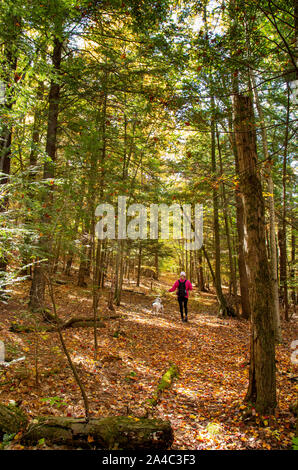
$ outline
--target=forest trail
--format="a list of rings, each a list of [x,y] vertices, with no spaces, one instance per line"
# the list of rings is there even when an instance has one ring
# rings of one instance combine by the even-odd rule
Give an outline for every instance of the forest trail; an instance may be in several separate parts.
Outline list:
[[[140,288],[125,284],[121,305],[115,309],[120,319],[106,321],[106,327],[98,330],[98,361],[93,360],[93,328],[72,328],[62,332],[69,350],[83,380],[90,403],[91,412],[95,416],[122,415],[127,414],[136,418],[142,416],[148,408],[147,400],[152,397],[161,378],[172,362],[179,367],[179,377],[175,379],[170,389],[164,391],[158,403],[149,415],[170,420],[175,434],[174,449],[256,449],[292,448],[293,416],[288,410],[297,386],[292,380],[294,367],[290,360],[290,342],[294,339],[295,333],[292,326],[284,325],[285,344],[277,347],[279,406],[276,417],[269,422],[269,418],[256,416],[248,421],[243,414],[243,400],[248,384],[249,323],[243,320],[225,319],[217,317],[217,303],[214,293],[198,293],[196,287],[191,294],[189,304],[189,323],[182,323],[174,292],[163,294],[164,313],[160,315],[151,314],[151,305],[158,292],[165,292],[176,278],[168,274],[162,276],[160,282],[154,281],[151,291],[150,281],[141,284]],[[37,346],[35,334],[16,334],[9,331],[10,322],[23,316],[25,324],[30,322],[25,300],[29,283],[24,283],[15,289],[13,300],[3,306],[0,321],[1,332],[11,358],[26,354],[26,362],[2,370],[0,394],[2,403],[22,400],[22,407],[29,416],[45,414],[72,416],[83,416],[83,405],[79,391],[60,346],[57,334],[53,333],[40,334]],[[90,291],[75,286],[75,279],[66,278],[67,284],[54,286],[59,315],[66,319],[74,315],[92,315]],[[100,300],[100,312],[107,316],[106,300],[107,288]],[[39,387],[35,386],[35,368],[36,350],[38,359]],[[20,448],[18,442],[11,444],[11,448]]]

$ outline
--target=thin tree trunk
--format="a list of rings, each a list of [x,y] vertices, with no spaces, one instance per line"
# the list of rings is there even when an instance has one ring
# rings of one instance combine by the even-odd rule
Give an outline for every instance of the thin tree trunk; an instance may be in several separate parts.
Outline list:
[[[289,322],[289,309],[288,294],[287,271],[287,243],[286,239],[287,235],[286,227],[287,205],[286,185],[287,169],[288,137],[289,139],[289,124],[290,102],[290,91],[288,83],[287,85],[287,96],[288,94],[287,103],[286,128],[284,144],[283,167],[282,181],[283,189],[283,195],[282,199],[283,203],[282,212],[282,225],[280,235],[280,282],[282,289],[283,295],[283,299],[285,315],[285,320]]]
[[[198,253],[198,264],[199,262],[198,269],[198,278],[199,276],[198,282],[199,291],[204,292],[206,291],[204,279],[203,263],[202,250],[199,250]]]
[[[291,231],[291,265],[290,269],[291,289],[292,289],[291,296],[294,307],[296,304],[296,290],[295,283],[296,275],[295,277],[296,269],[296,265],[295,267],[296,261],[295,257],[296,251],[296,240],[294,224],[294,214],[292,211],[291,224],[292,222]]]
[[[119,306],[121,301],[122,288],[123,278],[123,264],[124,240],[120,239],[118,242],[116,258],[116,263],[115,282],[114,301],[117,306]]]
[[[63,337],[61,327],[61,322],[57,311],[54,293],[52,284],[51,279],[44,274],[44,278],[48,285],[49,290],[49,294],[52,302],[57,329],[57,330],[63,351],[65,354],[76,381],[80,389],[84,405],[85,411],[85,419],[87,423],[90,417],[89,406],[89,401],[86,393],[85,388],[80,378],[75,365],[72,360]]]
[[[57,242],[56,252],[52,268],[52,272],[53,274],[56,273],[58,268],[60,255],[61,247],[61,234]]]
[[[159,278],[159,252],[158,247],[159,249],[158,242],[156,245],[156,249],[154,255],[154,260],[156,276],[156,280],[160,279]]]
[[[218,192],[216,178],[216,170],[215,137],[215,121],[214,117],[215,107],[214,98],[215,97],[211,96],[211,165],[213,177],[213,186],[212,190],[213,204],[213,222],[214,240],[215,262],[215,277],[214,279],[215,283],[215,287],[219,304],[219,308],[222,315],[224,316],[228,314],[228,309],[226,301],[222,291],[221,280],[221,271],[220,248],[220,240],[219,217],[219,211]]]
[[[228,249],[229,258],[230,278],[230,283],[232,287],[232,292],[236,300],[237,294],[237,287],[236,276],[234,268],[233,259],[232,247],[230,233],[230,229],[228,217],[228,210],[226,197],[225,186],[224,182],[221,183],[222,189],[223,212],[225,225],[227,243]],[[217,140],[220,169],[220,175],[223,176],[223,171],[221,153],[219,138],[219,134],[216,127]],[[238,305],[236,301],[236,309]]]
[[[86,231],[82,234],[83,241],[82,239],[82,245],[80,255],[80,261],[78,275],[78,280],[77,285],[80,287],[86,287],[87,285],[85,278],[88,274],[88,267],[87,263],[88,251],[87,245],[89,240],[89,231],[86,227]]]
[[[45,161],[43,179],[50,179],[54,177],[54,164],[56,159],[57,133],[60,96],[60,88],[61,86],[57,78],[60,72],[61,59],[62,55],[62,41],[55,36],[52,58],[53,71],[55,75],[51,80],[49,96],[49,106],[47,132],[46,145],[46,154],[48,155],[49,159]],[[30,293],[30,308],[44,310],[44,304],[45,282],[43,274],[43,264],[39,262],[34,266],[33,276]],[[46,263],[42,263],[49,265],[51,252],[51,238],[48,236],[43,236],[40,241],[40,250],[47,259]],[[48,205],[47,212],[49,212],[52,204],[52,188],[46,196],[45,203]],[[43,222],[47,225],[48,219],[43,215]]]
[[[140,241],[139,245],[138,256],[137,277],[137,281],[136,284],[138,288],[140,284],[141,272],[142,254],[142,245]]]

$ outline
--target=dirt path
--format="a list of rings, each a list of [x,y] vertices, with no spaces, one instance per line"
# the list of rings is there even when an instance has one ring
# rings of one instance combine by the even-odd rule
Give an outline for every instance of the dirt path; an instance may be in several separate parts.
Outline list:
[[[99,330],[99,352],[97,362],[93,361],[93,328],[82,328],[66,330],[64,334],[68,347],[83,379],[91,404],[92,413],[96,416],[127,414],[138,417],[145,413],[148,399],[152,397],[162,375],[173,361],[179,368],[180,374],[170,389],[165,391],[152,415],[171,421],[175,434],[174,449],[207,449],[290,448],[294,420],[287,407],[294,399],[296,385],[291,379],[295,371],[290,359],[290,343],[295,337],[293,325],[284,325],[285,344],[277,349],[279,406],[276,416],[269,426],[268,417],[254,417],[253,421],[244,419],[242,402],[246,391],[248,378],[248,359],[249,325],[244,321],[217,318],[216,297],[210,293],[199,295],[194,289],[189,302],[189,323],[182,323],[175,295],[167,293],[164,297],[165,312],[161,315],[152,315],[151,304],[157,292],[164,292],[175,279],[168,276],[153,285],[154,292],[150,291],[150,282],[137,289],[127,285],[133,292],[124,291],[121,306],[116,309],[122,319],[109,321],[106,328]],[[83,412],[82,400],[67,363],[60,349],[56,333],[41,334],[38,343],[38,367],[40,383],[36,388],[35,379],[35,355],[36,347],[34,334],[17,335],[9,332],[8,328],[11,321],[22,316],[28,322],[28,313],[23,302],[28,286],[22,285],[8,305],[3,307],[0,320],[0,337],[8,344],[12,356],[26,354],[25,364],[18,364],[1,373],[0,401],[6,403],[10,400],[22,400],[21,406],[29,415],[46,414],[81,416]],[[67,319],[71,315],[91,315],[91,302],[88,290],[69,284],[56,287],[56,294],[60,315]],[[101,311],[106,312],[106,303],[104,297],[101,301]],[[14,443],[11,448],[18,448],[18,443]]]

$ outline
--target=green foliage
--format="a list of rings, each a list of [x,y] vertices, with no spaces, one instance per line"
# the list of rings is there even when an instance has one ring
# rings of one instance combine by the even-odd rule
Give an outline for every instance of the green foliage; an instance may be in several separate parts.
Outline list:
[[[55,406],[58,408],[60,408],[62,406],[67,406],[67,404],[61,397],[55,396],[53,397],[48,397],[40,399],[40,401],[47,403],[51,406]]]
[[[0,291],[6,290],[7,297],[15,283],[25,280],[38,260],[60,261],[63,257],[88,262],[89,249],[92,244],[95,208],[101,202],[116,204],[118,195],[127,195],[130,203],[202,203],[204,207],[204,234],[207,251],[213,253],[213,212],[212,193],[215,188],[219,202],[219,217],[223,282],[228,283],[230,275],[229,257],[224,217],[224,208],[228,213],[231,237],[234,241],[232,257],[237,260],[237,240],[235,194],[237,181],[232,140],[232,96],[235,85],[243,94],[249,91],[248,66],[257,72],[257,85],[267,129],[269,153],[272,157],[272,171],[276,209],[279,215],[283,201],[282,171],[287,101],[286,88],[293,78],[294,26],[290,5],[281,0],[277,3],[259,2],[177,2],[151,0],[144,2],[114,0],[110,2],[65,0],[31,1],[26,6],[19,0],[8,0],[0,5],[0,38],[3,45],[0,56],[0,82],[4,85],[5,101],[0,103],[0,136],[5,136],[12,130],[13,138],[9,150],[10,174],[2,173],[0,198],[0,261],[11,268],[0,270]],[[183,241],[142,240],[142,265],[153,267],[158,256],[159,268],[176,272],[183,263]],[[286,196],[291,202],[288,208],[288,218],[294,221],[296,196],[294,167],[295,148],[293,104],[291,99],[290,106],[289,140],[287,148],[287,183]],[[60,85],[56,156],[53,162],[46,151],[49,116],[48,105],[51,82]],[[211,166],[210,118],[214,119],[218,138],[216,152],[217,167],[214,173]],[[125,241],[123,260],[137,263],[140,241]],[[266,164],[263,160],[260,133],[260,122],[256,122],[258,135],[259,167],[267,197]],[[50,60],[56,38],[63,42],[62,62],[58,71]],[[106,242],[104,250],[114,257],[118,249],[117,241]],[[44,164],[54,173],[52,178],[44,178]],[[295,276],[290,276],[289,288],[295,289]],[[223,184],[226,192],[226,208],[223,202]],[[220,151],[223,168],[218,163]]]
[[[0,445],[0,449],[4,450],[6,447],[10,445],[14,438],[16,434],[17,433],[7,434],[6,433],[3,435],[2,442]]]
[[[125,377],[125,381],[128,382],[135,380],[137,375],[135,371],[132,371]]]

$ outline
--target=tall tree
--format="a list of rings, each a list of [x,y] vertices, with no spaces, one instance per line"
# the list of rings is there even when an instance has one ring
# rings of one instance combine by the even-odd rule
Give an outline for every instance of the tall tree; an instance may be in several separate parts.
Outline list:
[[[272,413],[276,405],[275,352],[275,343],[271,277],[266,253],[265,232],[265,210],[260,179],[258,175],[255,124],[251,98],[240,94],[234,96],[235,134],[239,160],[240,188],[244,208],[245,244],[245,254],[248,273],[251,309],[251,330],[250,353],[249,384],[246,400],[254,403],[258,412],[263,413]]]

